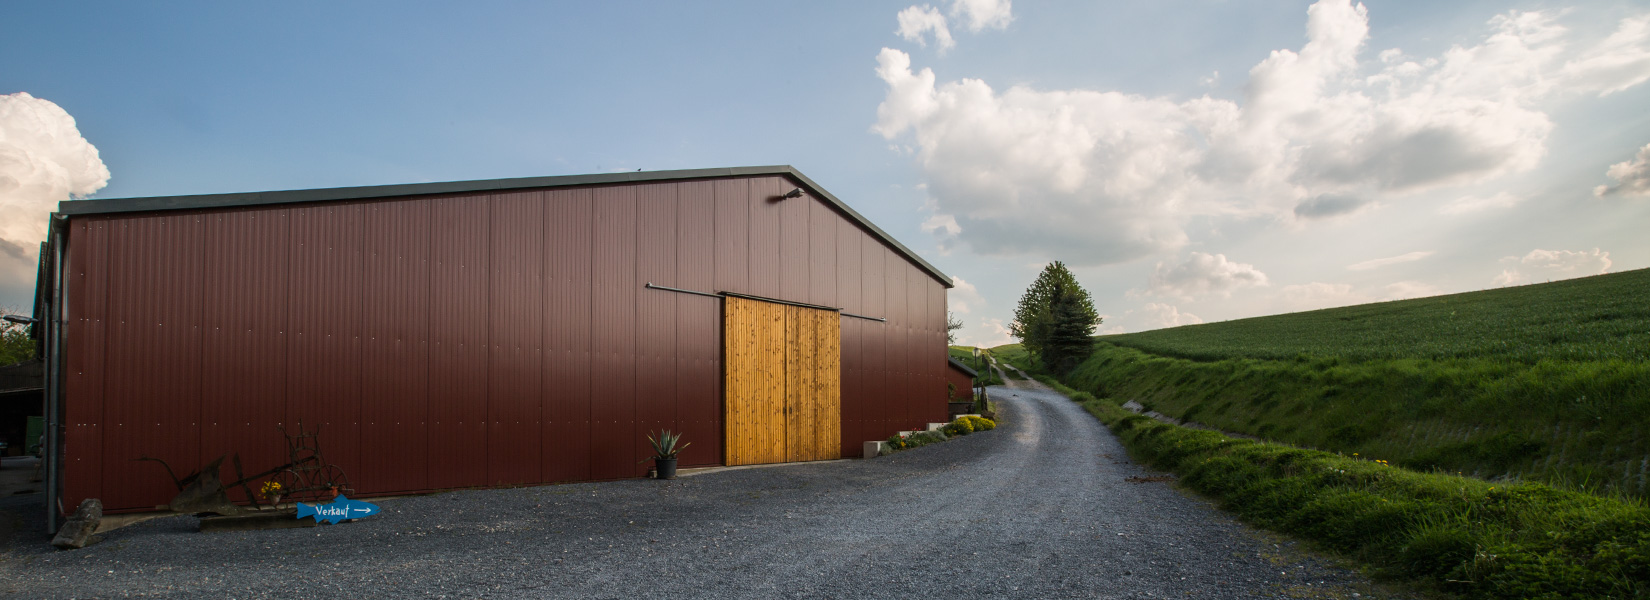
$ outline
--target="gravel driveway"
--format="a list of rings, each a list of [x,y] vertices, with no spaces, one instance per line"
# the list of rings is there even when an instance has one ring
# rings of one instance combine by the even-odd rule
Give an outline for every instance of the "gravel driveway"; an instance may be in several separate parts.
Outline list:
[[[35,597],[164,596],[230,598],[342,596],[660,598],[850,598],[935,597],[1232,598],[1385,596],[1358,575],[1249,528],[1161,481],[1128,480],[1159,475],[1132,464],[1115,438],[1072,402],[1034,382],[1013,382],[1014,388],[992,388],[1005,422],[996,430],[882,458],[707,472],[668,482],[641,480],[450,493],[381,501],[384,512],[365,521],[306,529],[200,534],[192,516],[157,519],[110,532],[103,543],[75,552],[54,552],[41,535],[13,533],[0,540],[0,596]],[[41,509],[39,496],[0,500],[0,519],[32,528]]]

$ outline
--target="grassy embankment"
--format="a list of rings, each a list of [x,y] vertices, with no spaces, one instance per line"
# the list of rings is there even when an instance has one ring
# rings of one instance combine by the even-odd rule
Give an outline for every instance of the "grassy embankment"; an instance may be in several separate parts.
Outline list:
[[[1374,574],[1472,598],[1643,598],[1650,594],[1650,511],[1640,502],[1557,489],[1541,483],[1506,484],[1453,475],[1414,472],[1377,461],[1279,444],[1232,438],[1216,432],[1169,425],[1124,410],[1112,399],[1102,399],[1053,383],[1116,432],[1136,459],[1179,475],[1181,484],[1214,499],[1252,524],[1292,534],[1371,565]]]
[[[1379,459],[1420,471],[1458,472],[1483,478],[1541,480],[1567,488],[1650,497],[1650,301],[1650,269],[1543,284],[1100,337],[1095,355],[1064,379],[1077,389],[1122,401],[1134,399],[1157,411],[1217,428],[1292,444]]]
[[[1650,596],[1650,509],[1645,506],[1646,425],[1650,391],[1650,306],[1650,270],[1555,283],[1303,313],[1100,338],[1096,355],[1065,379],[1080,391],[1053,382],[1113,429],[1140,461],[1180,474],[1181,482],[1257,525],[1300,536],[1371,564],[1378,573],[1477,598],[1640,598]],[[1162,412],[1225,429],[1334,452],[1249,440],[1163,424],[1119,408],[1129,398]],[[1502,476],[1526,481],[1485,481]]]
[[[982,354],[979,358],[972,355],[973,347],[963,346],[948,346],[949,355],[970,368],[975,370],[978,375],[975,380],[977,386],[982,384],[987,386],[1003,384],[1002,378],[993,370],[986,368],[986,357],[990,351],[982,349]]]

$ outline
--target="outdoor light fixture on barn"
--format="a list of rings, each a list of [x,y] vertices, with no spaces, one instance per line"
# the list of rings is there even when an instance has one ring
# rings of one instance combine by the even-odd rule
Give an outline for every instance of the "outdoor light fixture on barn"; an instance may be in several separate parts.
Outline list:
[[[946,418],[946,276],[794,168],[782,166],[607,174],[217,195],[62,202],[53,216],[37,296],[47,363],[49,506],[77,506],[82,498],[100,498],[108,512],[150,510],[177,492],[159,469],[130,468],[140,455],[189,466],[235,451],[254,474],[289,460],[279,427],[300,421],[327,428],[328,461],[351,473],[352,497],[643,476],[650,431],[682,432],[682,467],[834,458],[857,454],[861,444]]]

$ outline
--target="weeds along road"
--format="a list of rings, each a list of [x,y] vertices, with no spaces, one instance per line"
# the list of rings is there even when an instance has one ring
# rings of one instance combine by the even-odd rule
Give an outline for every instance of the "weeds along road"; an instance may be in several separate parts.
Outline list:
[[[994,388],[1004,421],[998,429],[877,459],[716,471],[667,482],[642,480],[452,493],[381,501],[382,514],[346,525],[256,532],[200,534],[192,517],[157,519],[108,533],[103,543],[73,552],[53,552],[41,535],[13,532],[0,542],[0,597],[108,597],[141,596],[236,598],[341,596],[659,598],[843,598],[943,597],[1226,598],[1376,596],[1360,576],[1262,536],[1161,481],[1128,480],[1156,475],[1132,464],[1115,438],[1076,405],[1032,381],[1014,381],[1016,388]],[[33,526],[42,507],[37,497],[0,500],[0,518]]]

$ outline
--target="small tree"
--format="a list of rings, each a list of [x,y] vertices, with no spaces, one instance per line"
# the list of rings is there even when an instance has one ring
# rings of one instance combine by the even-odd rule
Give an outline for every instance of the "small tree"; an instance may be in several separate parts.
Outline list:
[[[947,335],[948,345],[954,345],[956,342],[956,331],[964,327],[963,321],[955,317],[952,313],[948,311],[947,316]]]
[[[1093,324],[1098,324],[1100,320],[1089,295],[1078,283],[1068,268],[1061,261],[1054,261],[1045,268],[1022,296],[1014,314],[1014,320],[1010,325],[1010,334],[1019,339],[1028,354],[1041,361],[1046,350],[1045,344],[1050,331],[1045,321],[1049,315],[1057,291],[1062,289],[1075,296],[1078,311]]]
[[[35,358],[37,342],[30,336],[30,326],[13,323],[8,321],[0,321],[0,367],[28,361]],[[9,307],[0,307],[0,314],[16,314],[21,312]]]

